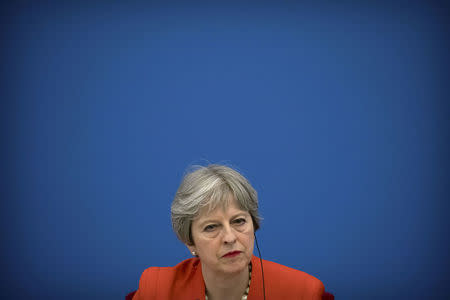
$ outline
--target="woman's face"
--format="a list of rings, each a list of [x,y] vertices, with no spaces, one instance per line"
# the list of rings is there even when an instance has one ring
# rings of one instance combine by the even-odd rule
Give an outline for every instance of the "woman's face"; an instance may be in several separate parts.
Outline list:
[[[238,273],[246,268],[250,262],[253,253],[254,241],[254,231],[252,219],[249,213],[240,209],[236,201],[233,197],[226,208],[219,207],[208,214],[202,212],[198,218],[193,221],[191,229],[194,246],[188,246],[190,251],[195,251],[201,260],[203,272],[207,272],[227,274],[233,274]]]

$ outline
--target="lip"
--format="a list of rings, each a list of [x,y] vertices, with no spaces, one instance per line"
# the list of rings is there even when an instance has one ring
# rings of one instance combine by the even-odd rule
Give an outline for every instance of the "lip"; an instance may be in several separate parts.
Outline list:
[[[226,258],[233,257],[234,257],[240,254],[242,251],[233,251],[229,252],[222,257],[228,257]]]

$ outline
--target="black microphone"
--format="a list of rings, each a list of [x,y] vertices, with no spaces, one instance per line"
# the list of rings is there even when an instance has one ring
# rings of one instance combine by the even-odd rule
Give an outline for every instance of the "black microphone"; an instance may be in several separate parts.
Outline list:
[[[263,290],[264,300],[266,300],[265,293],[265,284],[264,277],[263,264],[261,254],[258,243],[256,235],[256,233],[254,233],[256,245],[258,252],[260,260],[261,266],[262,275],[263,285]]]

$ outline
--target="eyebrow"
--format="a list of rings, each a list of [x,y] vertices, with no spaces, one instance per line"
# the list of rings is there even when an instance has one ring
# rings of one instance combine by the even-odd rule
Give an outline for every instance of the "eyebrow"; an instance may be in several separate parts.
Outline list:
[[[208,223],[211,223],[218,222],[217,220],[213,219],[208,219],[204,221],[199,224],[198,226],[202,228],[202,227]],[[232,216],[230,219],[234,219],[239,216],[241,215],[245,215],[246,218],[248,213],[249,212],[241,212],[239,213],[238,213]]]

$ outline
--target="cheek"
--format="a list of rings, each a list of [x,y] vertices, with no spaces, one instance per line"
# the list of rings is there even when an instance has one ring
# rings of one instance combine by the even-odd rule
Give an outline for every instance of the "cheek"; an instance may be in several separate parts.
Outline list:
[[[198,243],[197,248],[203,256],[209,256],[214,255],[214,253],[218,252],[218,251],[220,247],[220,241],[219,241],[215,239],[210,239],[206,240],[200,240]]]
[[[243,234],[242,240],[246,245],[248,248],[252,248],[254,241],[254,237],[252,231],[251,233],[247,233]]]

